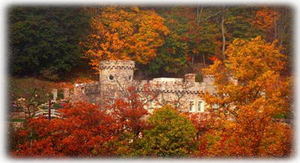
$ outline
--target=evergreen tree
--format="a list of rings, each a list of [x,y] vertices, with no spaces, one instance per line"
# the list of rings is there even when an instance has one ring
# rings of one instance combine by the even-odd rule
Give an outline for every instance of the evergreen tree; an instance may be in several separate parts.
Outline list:
[[[11,73],[14,75],[41,75],[48,79],[56,80],[65,76],[73,67],[77,66],[80,62],[81,51],[78,44],[85,32],[87,25],[87,18],[80,8],[69,8],[47,7],[12,7],[9,11],[9,45]]]

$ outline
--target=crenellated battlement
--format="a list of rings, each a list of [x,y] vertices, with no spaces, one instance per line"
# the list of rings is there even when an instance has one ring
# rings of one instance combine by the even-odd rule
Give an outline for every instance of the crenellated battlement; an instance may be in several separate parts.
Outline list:
[[[109,69],[115,69],[130,70],[134,70],[135,66],[135,62],[130,60],[115,60],[109,61],[111,60],[104,60],[106,61],[101,61],[99,66],[100,70]]]

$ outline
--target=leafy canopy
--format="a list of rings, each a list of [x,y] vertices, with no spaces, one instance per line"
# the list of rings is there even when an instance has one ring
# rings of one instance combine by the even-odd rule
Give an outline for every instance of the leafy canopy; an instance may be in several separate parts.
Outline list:
[[[87,40],[81,44],[85,49],[85,56],[90,59],[90,64],[97,70],[100,60],[114,60],[118,59],[125,60],[133,60],[139,63],[145,64],[152,60],[156,55],[156,49],[162,45],[164,41],[163,37],[169,33],[168,28],[163,23],[164,19],[158,15],[152,10],[142,10],[136,7],[127,8],[113,7],[106,7],[98,14],[91,18],[90,25],[93,31],[88,36]]]
[[[202,145],[206,144],[202,154],[208,156],[231,156],[240,157],[265,156],[271,154],[266,150],[277,150],[280,157],[290,154],[289,148],[291,137],[290,133],[291,129],[289,125],[276,122],[275,115],[282,113],[287,114],[291,113],[290,108],[291,95],[290,82],[289,78],[281,76],[281,73],[284,69],[286,56],[280,53],[280,48],[276,47],[276,42],[268,43],[259,37],[249,40],[235,39],[226,51],[227,59],[223,61],[217,60],[206,71],[207,74],[214,75],[216,90],[217,91],[214,95],[208,94],[204,95],[205,100],[209,106],[214,122],[213,129],[207,132],[203,139]],[[276,132],[281,134],[285,133],[288,138],[284,139],[272,136],[271,132]],[[281,146],[278,144],[286,144]]]
[[[174,157],[187,156],[192,153],[195,149],[196,144],[195,143],[196,131],[191,121],[190,121],[185,117],[179,114],[180,113],[170,106],[167,105],[159,109],[155,110],[153,114],[149,118],[149,124],[154,128],[144,131],[144,136],[141,141],[141,145],[142,149],[139,150],[139,154],[141,155],[159,157]]]
[[[85,33],[88,26],[87,17],[81,8],[64,8],[42,7],[12,7],[9,11],[9,42],[10,66],[10,70],[13,75],[18,75],[22,76],[27,75],[40,75],[47,79],[54,80],[61,79],[77,65],[82,62],[80,60],[81,54],[81,50],[78,44]]]
[[[117,139],[118,131],[121,129],[120,126],[113,117],[100,110],[97,106],[85,103],[66,104],[63,109],[60,110],[62,118],[49,120],[43,117],[30,119],[27,128],[18,132],[23,135],[21,137],[27,137],[25,143],[19,145],[17,150],[13,153],[17,156],[22,157],[80,157],[103,156],[110,156],[114,154],[114,147],[110,145],[111,142]]]

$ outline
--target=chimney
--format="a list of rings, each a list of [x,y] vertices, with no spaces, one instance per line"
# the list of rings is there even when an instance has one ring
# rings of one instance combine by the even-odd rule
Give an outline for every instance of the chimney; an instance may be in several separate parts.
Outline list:
[[[185,82],[195,82],[196,74],[192,73],[187,73],[189,74],[185,74],[184,79]]]

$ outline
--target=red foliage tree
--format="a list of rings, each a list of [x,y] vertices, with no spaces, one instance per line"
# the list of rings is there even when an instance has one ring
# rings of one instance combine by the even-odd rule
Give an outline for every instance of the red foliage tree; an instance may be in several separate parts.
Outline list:
[[[15,156],[28,157],[86,157],[123,155],[123,153],[127,151],[122,151],[121,143],[127,144],[138,137],[141,132],[148,126],[144,117],[149,113],[144,108],[145,103],[142,101],[141,94],[139,94],[136,88],[132,87],[127,89],[126,96],[114,100],[113,104],[99,106],[82,102],[70,104],[66,104],[63,109],[59,110],[61,114],[61,118],[49,120],[45,118],[33,118],[29,120],[26,129],[21,130],[18,132],[18,136],[26,139],[24,143],[18,146],[17,150],[13,152]],[[133,136],[132,138],[124,139],[128,134]]]
[[[145,108],[144,110],[145,102],[141,99],[143,99],[142,94],[138,93],[137,88],[135,87],[129,87],[126,91],[126,96],[122,98],[119,98],[115,99],[114,103],[106,108],[110,109],[111,113],[112,114],[113,114],[116,119],[118,124],[121,125],[123,130],[126,131],[132,132],[136,135],[138,135],[147,125],[145,120],[145,116],[149,113],[148,112]],[[147,94],[149,93],[144,93],[144,95],[146,95],[153,96],[149,94]],[[145,88],[142,89],[146,92]]]
[[[18,146],[20,147],[13,153],[17,156],[26,157],[48,157],[71,156],[79,156],[83,157],[98,156],[109,156],[114,154],[114,148],[109,144],[117,139],[121,126],[117,123],[115,118],[104,111],[101,111],[96,105],[84,103],[67,104],[61,111],[62,118],[49,120],[42,118],[34,118],[29,121],[28,125],[27,132],[21,131],[18,133],[28,137],[28,141]]]

